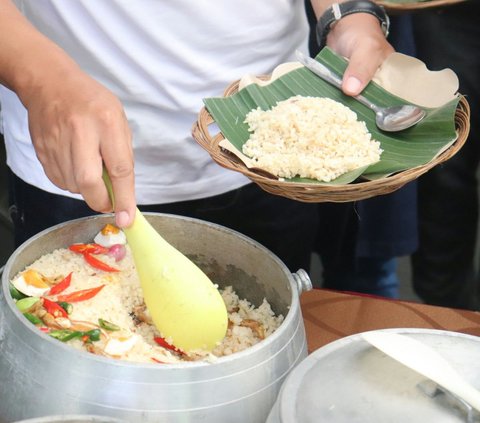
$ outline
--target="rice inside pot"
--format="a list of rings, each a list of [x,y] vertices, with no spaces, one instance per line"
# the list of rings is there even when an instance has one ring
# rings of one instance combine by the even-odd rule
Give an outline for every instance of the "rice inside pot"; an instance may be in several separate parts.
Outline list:
[[[219,357],[241,351],[259,342],[274,332],[283,321],[283,315],[275,316],[269,304],[266,300],[257,308],[247,300],[239,298],[230,285],[220,291],[227,307],[229,319],[229,325],[226,337],[212,352],[198,351],[187,354],[157,342],[160,335],[151,321],[143,300],[142,291],[131,253],[127,244],[125,257],[121,261],[115,262],[114,258],[106,255],[98,255],[102,262],[119,270],[118,272],[107,272],[96,269],[87,264],[82,254],[77,254],[67,249],[58,249],[40,258],[25,269],[32,269],[44,276],[46,280],[57,281],[72,273],[70,286],[61,294],[63,295],[104,285],[102,289],[92,298],[84,301],[75,302],[67,319],[60,317],[51,322],[54,326],[43,324],[36,325],[45,332],[73,331],[78,330],[86,332],[90,330],[99,328],[99,319],[112,324],[119,329],[111,330],[100,328],[101,334],[100,339],[93,342],[80,336],[67,342],[72,347],[116,359],[138,362],[172,363],[197,360],[214,361]],[[45,311],[39,303],[27,312],[44,316]],[[50,296],[46,292],[45,297],[53,301],[58,300],[59,296]]]

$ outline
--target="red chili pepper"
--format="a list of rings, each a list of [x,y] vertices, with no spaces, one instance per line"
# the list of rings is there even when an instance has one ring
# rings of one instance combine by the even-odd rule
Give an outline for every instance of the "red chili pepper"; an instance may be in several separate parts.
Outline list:
[[[184,354],[184,352],[173,345],[169,343],[162,337],[154,337],[154,341],[160,346],[173,351],[180,354]]]
[[[105,254],[108,252],[108,248],[107,248],[95,243],[84,244],[78,243],[80,244],[72,244],[69,248],[71,251],[82,254],[88,253],[93,254]]]
[[[167,363],[157,359],[155,357],[151,357],[152,360],[157,363],[163,364],[167,364]]]
[[[99,286],[92,288],[76,291],[69,294],[61,295],[57,296],[57,301],[66,302],[70,303],[84,301],[92,298],[100,292],[100,290],[106,285],[99,285]]]
[[[117,272],[120,270],[115,268],[114,268],[105,263],[88,253],[83,253],[84,257],[87,263],[93,267],[100,270],[107,272]]]
[[[71,282],[72,275],[72,271],[71,273],[67,275],[64,279],[50,289],[48,295],[56,295],[62,292],[67,288],[68,288]]]
[[[50,313],[54,318],[63,317],[67,318],[68,316],[67,312],[58,304],[57,303],[46,298],[42,298],[43,301],[43,305],[48,313]]]

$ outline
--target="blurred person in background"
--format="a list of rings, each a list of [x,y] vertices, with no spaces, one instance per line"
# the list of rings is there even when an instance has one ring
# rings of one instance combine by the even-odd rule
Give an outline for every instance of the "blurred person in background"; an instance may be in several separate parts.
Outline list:
[[[416,183],[413,182],[393,193],[355,202],[345,203],[322,203],[318,204],[319,224],[315,246],[322,265],[322,288],[368,294],[398,299],[400,282],[397,268],[399,257],[408,256],[414,252],[418,246],[416,191]],[[415,55],[411,15],[390,16],[391,25],[388,40],[397,51],[411,56]],[[313,10],[306,1],[306,9],[311,29],[309,43],[310,52],[313,57],[318,53],[319,47],[316,31],[316,18]]]
[[[419,229],[419,248],[412,258],[412,272],[414,289],[421,299],[428,304],[477,310],[479,306],[478,293],[479,278],[475,270],[475,253],[477,241],[479,200],[478,195],[479,186],[477,176],[480,157],[480,123],[479,119],[480,83],[480,29],[479,25],[480,11],[480,1],[469,0],[462,3],[435,9],[430,9],[415,13],[413,17],[414,34],[418,58],[425,62],[430,71],[449,67],[457,74],[460,84],[459,92],[467,97],[471,110],[470,132],[467,142],[457,154],[441,165],[421,176],[418,181]]]

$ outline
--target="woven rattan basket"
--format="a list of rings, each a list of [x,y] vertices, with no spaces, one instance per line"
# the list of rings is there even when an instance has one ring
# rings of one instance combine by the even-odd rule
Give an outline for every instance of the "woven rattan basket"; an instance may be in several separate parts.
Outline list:
[[[376,196],[391,193],[417,178],[435,166],[447,160],[457,153],[466,141],[470,127],[470,111],[468,103],[464,97],[462,97],[456,110],[455,119],[458,137],[454,143],[435,158],[424,165],[412,168],[387,177],[370,181],[360,180],[353,183],[341,185],[323,185],[311,183],[301,183],[282,181],[258,169],[250,169],[235,155],[222,147],[218,144],[224,139],[222,133],[211,134],[210,129],[213,119],[205,107],[201,109],[197,121],[193,124],[192,134],[194,138],[210,155],[214,161],[225,168],[242,173],[266,191],[273,194],[304,202],[347,202],[370,198]],[[229,86],[224,93],[225,97],[238,92],[238,81]]]
[[[382,6],[389,12],[406,12],[424,9],[436,8],[441,7],[445,7],[460,3],[467,1],[465,0],[436,0],[422,1],[410,3],[397,3],[393,1],[383,0],[375,0],[378,4]]]

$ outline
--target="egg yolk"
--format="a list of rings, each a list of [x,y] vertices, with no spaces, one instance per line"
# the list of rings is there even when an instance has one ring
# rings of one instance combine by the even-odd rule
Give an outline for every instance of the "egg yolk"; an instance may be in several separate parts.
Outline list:
[[[44,277],[38,272],[32,269],[30,269],[26,271],[22,275],[27,285],[33,286],[39,288],[47,288],[50,286],[44,281]]]
[[[115,226],[111,224],[106,224],[101,231],[102,235],[106,235],[115,234],[119,233],[120,229]]]

